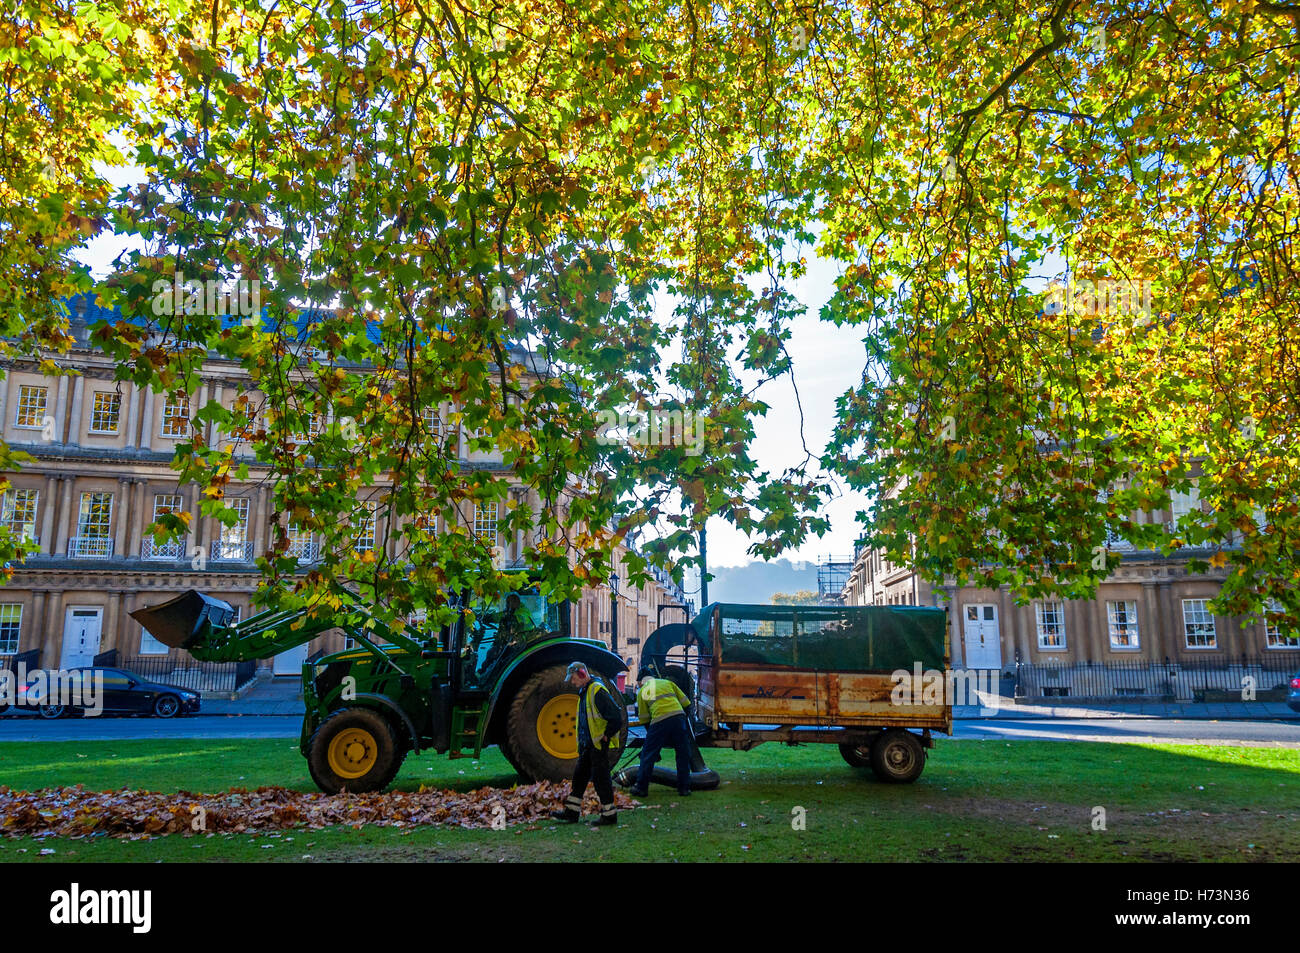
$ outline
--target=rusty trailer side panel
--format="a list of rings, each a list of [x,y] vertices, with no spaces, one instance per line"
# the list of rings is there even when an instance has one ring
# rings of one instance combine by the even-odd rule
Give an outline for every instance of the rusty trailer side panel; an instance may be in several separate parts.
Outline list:
[[[951,734],[951,707],[936,698],[937,704],[895,704],[892,697],[898,681],[890,674],[830,672],[770,667],[746,667],[725,665],[708,671],[714,677],[701,677],[701,706],[713,727],[723,723],[855,727],[897,727],[927,728]],[[920,679],[909,679],[911,692],[907,697],[925,701]]]

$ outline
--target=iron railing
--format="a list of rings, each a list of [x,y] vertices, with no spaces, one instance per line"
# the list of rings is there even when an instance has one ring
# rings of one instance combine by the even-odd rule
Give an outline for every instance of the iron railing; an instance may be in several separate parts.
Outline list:
[[[254,548],[252,542],[244,542],[221,540],[213,540],[210,549],[210,562],[254,562]]]
[[[67,555],[72,558],[90,558],[107,559],[113,555],[114,541],[111,537],[95,537],[80,536],[70,538],[68,542]]]
[[[23,665],[25,671],[34,671],[40,667],[40,649],[31,649],[19,653],[0,655],[0,671],[9,671],[17,674],[18,666]]]
[[[146,537],[141,543],[141,558],[148,560],[180,560],[186,558],[186,545],[184,541],[172,541],[160,544],[151,538]]]
[[[308,563],[317,561],[320,557],[320,548],[315,538],[301,538],[296,540],[291,540],[286,550],[286,555],[296,557],[299,563]]]
[[[1215,694],[1225,694],[1234,699],[1251,700],[1251,695],[1287,686],[1290,679],[1300,667],[1300,656],[1280,653],[1276,656],[1245,656],[1155,661],[1145,659],[1119,660],[1104,662],[1083,661],[1072,663],[1016,662],[1016,695],[1027,699],[1074,698],[1122,700],[1126,698],[1186,702],[1213,700]]]
[[[135,674],[145,680],[159,682],[202,692],[233,692],[256,679],[257,660],[224,663],[199,661],[188,655],[123,656],[115,649],[95,656],[94,665],[122,669]]]

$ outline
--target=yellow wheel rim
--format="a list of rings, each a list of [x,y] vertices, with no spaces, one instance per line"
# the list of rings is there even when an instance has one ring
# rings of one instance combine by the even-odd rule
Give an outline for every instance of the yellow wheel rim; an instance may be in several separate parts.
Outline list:
[[[373,768],[376,762],[378,745],[373,735],[364,729],[356,728],[349,728],[339,732],[330,742],[327,753],[327,758],[331,771],[341,778],[354,779],[363,776]]]
[[[544,750],[554,757],[565,760],[575,759],[577,755],[577,716],[578,696],[574,694],[561,694],[550,699],[542,708],[538,715],[536,727],[539,740]]]

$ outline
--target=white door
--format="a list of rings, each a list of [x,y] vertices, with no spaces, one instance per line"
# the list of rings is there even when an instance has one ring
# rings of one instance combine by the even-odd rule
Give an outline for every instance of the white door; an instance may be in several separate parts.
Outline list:
[[[1001,650],[997,616],[997,606],[989,604],[965,605],[963,638],[965,667],[969,669],[1001,669]]]
[[[273,674],[277,676],[283,675],[290,676],[299,676],[303,665],[308,657],[308,645],[304,644],[291,649],[274,656],[273,663]]]
[[[93,665],[94,658],[100,651],[102,608],[96,607],[68,607],[65,618],[65,627],[62,644],[61,668],[65,670],[73,668]]]

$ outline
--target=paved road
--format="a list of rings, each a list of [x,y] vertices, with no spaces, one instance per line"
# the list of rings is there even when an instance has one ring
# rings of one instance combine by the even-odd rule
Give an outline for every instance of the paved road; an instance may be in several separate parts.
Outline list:
[[[0,741],[103,740],[165,738],[299,738],[302,724],[301,716],[198,716],[163,719],[148,717],[103,717],[62,719],[50,721],[37,717],[8,715],[0,719]]]
[[[1219,746],[1256,746],[1300,748],[1300,723],[1294,720],[1264,721],[1227,720],[1223,721],[1125,718],[1101,720],[1073,720],[1065,719],[1035,720],[1019,719],[964,721],[955,723],[954,732],[957,739],[1049,740],[1104,741],[1131,743],[1166,742],[1195,743]]]
[[[1245,745],[1300,748],[1300,721],[1222,721],[1130,718],[1101,720],[1031,719],[1016,718],[957,722],[954,730],[956,739],[1075,740],[1138,743],[1155,741],[1197,743],[1226,746]],[[232,717],[203,715],[169,720],[132,717],[104,717],[47,721],[28,716],[0,717],[0,741],[145,739],[152,738],[298,738],[301,727],[301,717],[273,715]]]

